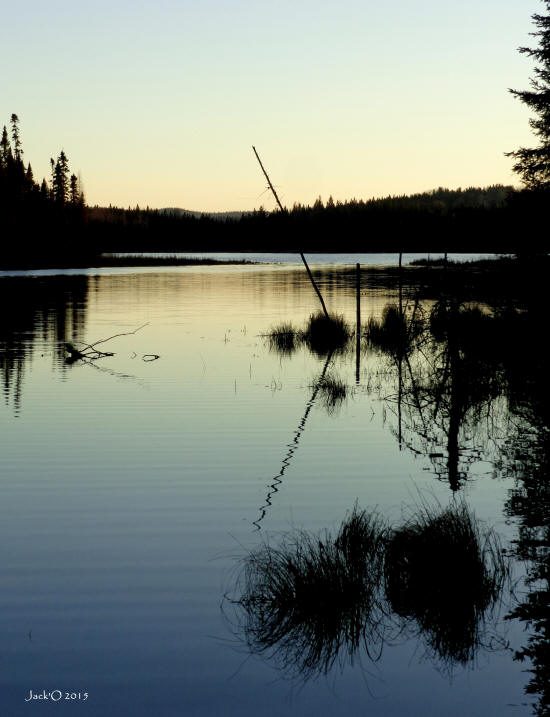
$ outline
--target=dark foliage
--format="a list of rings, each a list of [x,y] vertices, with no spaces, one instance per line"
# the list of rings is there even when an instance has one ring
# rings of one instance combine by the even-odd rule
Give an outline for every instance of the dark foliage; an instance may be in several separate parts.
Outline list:
[[[550,0],[544,0],[547,15],[533,14],[533,21],[538,30],[531,35],[538,39],[538,48],[522,47],[518,50],[539,63],[534,70],[535,75],[531,80],[531,86],[529,90],[511,90],[512,94],[522,101],[536,116],[529,121],[532,130],[539,141],[539,145],[531,148],[521,148],[508,154],[515,160],[514,171],[518,173],[527,188],[547,193],[550,189]]]
[[[85,206],[84,197],[76,175],[71,176],[67,157],[63,149],[56,160],[51,159],[52,176],[49,183],[44,179],[40,184],[35,181],[30,163],[25,166],[17,114],[11,114],[11,143],[5,125],[0,143],[0,230],[3,238],[0,257],[1,265],[38,264],[57,261],[76,254],[82,258],[90,253],[83,232],[85,217]]]

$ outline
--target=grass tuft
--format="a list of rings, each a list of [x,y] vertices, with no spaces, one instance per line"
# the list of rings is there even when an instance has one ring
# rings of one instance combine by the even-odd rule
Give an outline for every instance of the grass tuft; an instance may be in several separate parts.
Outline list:
[[[423,329],[422,322],[418,319],[408,319],[404,313],[399,311],[398,305],[389,304],[384,307],[381,320],[377,320],[372,317],[368,320],[365,331],[367,342],[370,347],[383,353],[394,355],[405,354],[410,350],[412,341],[420,335]]]
[[[353,334],[349,325],[342,315],[331,315],[327,318],[322,312],[310,315],[302,335],[302,340],[312,352],[320,356],[325,356],[331,353],[342,353],[346,348]]]
[[[290,322],[283,322],[272,329],[267,335],[268,345],[270,350],[275,352],[282,356],[290,357],[295,353],[299,345],[299,333]]]

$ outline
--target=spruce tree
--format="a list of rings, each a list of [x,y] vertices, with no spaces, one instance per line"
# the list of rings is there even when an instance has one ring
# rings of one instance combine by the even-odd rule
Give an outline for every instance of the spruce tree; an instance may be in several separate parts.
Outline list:
[[[78,180],[77,176],[73,173],[70,177],[70,200],[71,204],[76,205],[79,203],[79,193]]]
[[[69,169],[68,160],[63,150],[62,150],[53,169],[53,192],[55,201],[59,204],[63,205],[68,202],[70,189],[69,184]]]
[[[17,114],[13,113],[10,120],[11,124],[12,134],[13,148],[14,156],[16,160],[21,160],[23,154],[19,131],[19,119]]]
[[[546,15],[535,14],[531,17],[538,30],[530,34],[538,39],[538,48],[520,47],[519,52],[535,59],[539,65],[534,70],[534,76],[530,81],[531,89],[522,91],[511,89],[511,93],[529,107],[537,116],[531,119],[529,123],[534,133],[539,140],[539,146],[532,148],[522,148],[506,154],[515,160],[513,168],[515,172],[519,174],[525,187],[529,189],[544,190],[550,190],[550,0],[543,0],[547,11]]]
[[[0,167],[5,169],[8,163],[8,159],[11,154],[11,149],[6,126],[4,125],[2,134],[0,142]]]

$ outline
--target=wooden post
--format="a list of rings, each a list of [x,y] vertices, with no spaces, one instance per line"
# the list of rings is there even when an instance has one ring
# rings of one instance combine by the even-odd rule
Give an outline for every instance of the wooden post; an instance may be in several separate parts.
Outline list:
[[[400,328],[398,364],[398,436],[399,450],[402,451],[402,406],[403,386],[402,367],[405,335],[400,335],[404,328],[403,301],[402,263],[402,252],[399,255],[399,306]]]
[[[303,253],[304,252],[299,251],[302,260],[307,272],[308,276],[321,304],[325,317],[329,320],[329,315],[322,295],[314,279],[309,266]],[[264,175],[279,207],[279,208],[283,213],[285,211],[281,203],[267,172],[264,167],[254,146],[252,148]]]
[[[361,313],[360,298],[361,286],[360,263],[356,263],[356,384],[359,385],[360,381],[360,353],[361,345],[360,347],[361,339]]]
[[[401,318],[403,314],[403,298],[402,275],[402,253],[399,253],[399,313]]]

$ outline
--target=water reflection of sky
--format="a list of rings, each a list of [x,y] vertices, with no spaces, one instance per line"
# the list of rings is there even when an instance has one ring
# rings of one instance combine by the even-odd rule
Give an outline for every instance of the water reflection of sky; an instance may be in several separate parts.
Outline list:
[[[220,611],[220,602],[240,559],[261,540],[253,524],[292,441],[324,363],[302,347],[290,360],[270,351],[263,336],[273,324],[290,318],[299,325],[317,306],[307,281],[300,271],[217,267],[168,271],[73,278],[9,279],[12,301],[26,301],[24,312],[2,325],[4,401],[0,409],[3,443],[0,479],[2,483],[0,634],[5,663],[0,700],[7,715],[27,714],[23,701],[29,689],[87,690],[90,701],[75,708],[89,714],[357,714],[366,710],[375,715],[427,714],[476,715],[527,714],[523,693],[527,678],[509,650],[482,653],[473,667],[455,671],[452,681],[436,670],[416,640],[403,641],[384,653],[383,660],[363,670],[359,664],[296,690],[280,679],[270,662],[246,655]],[[293,458],[262,522],[262,535],[276,536],[295,527],[316,531],[337,526],[354,504],[379,510],[389,521],[399,522],[421,496],[445,506],[454,500],[448,484],[436,478],[429,458],[399,449],[381,393],[369,387],[369,377],[389,378],[384,360],[373,352],[363,355],[360,384],[355,386],[355,358],[335,357],[331,367],[352,389],[335,415],[313,404]],[[460,490],[478,517],[496,527],[506,544],[517,536],[517,520],[503,512],[514,480],[505,474],[494,480],[482,460]],[[66,340],[92,341],[146,324],[141,331],[106,344],[115,355],[90,364],[64,365],[61,344]],[[353,282],[330,273],[322,282],[329,306],[354,321]],[[388,296],[363,289],[363,318],[380,317]],[[523,638],[521,623],[506,625],[511,648],[519,648]],[[159,361],[143,362],[142,355],[159,354]]]
[[[220,261],[241,261],[287,267],[295,266],[303,267],[299,253],[203,252],[169,253],[158,253],[151,252],[144,254],[117,254],[113,256],[128,257],[133,256],[159,258],[175,257],[180,259],[189,258],[195,260],[204,258]],[[83,275],[87,276],[104,275],[116,275],[148,273],[171,273],[188,270],[188,267],[152,266],[128,267],[102,267],[58,269],[0,270],[0,277],[17,276],[32,276]],[[373,253],[359,254],[307,253],[307,259],[312,266],[332,266],[354,265],[358,262],[363,265],[394,266],[398,261],[398,254]],[[484,258],[494,258],[498,255],[490,254],[468,253],[430,254],[406,253],[402,255],[403,265],[420,258],[441,258],[445,256],[452,261],[471,261]],[[204,266],[204,270],[219,268]],[[247,269],[253,271],[253,266]]]

